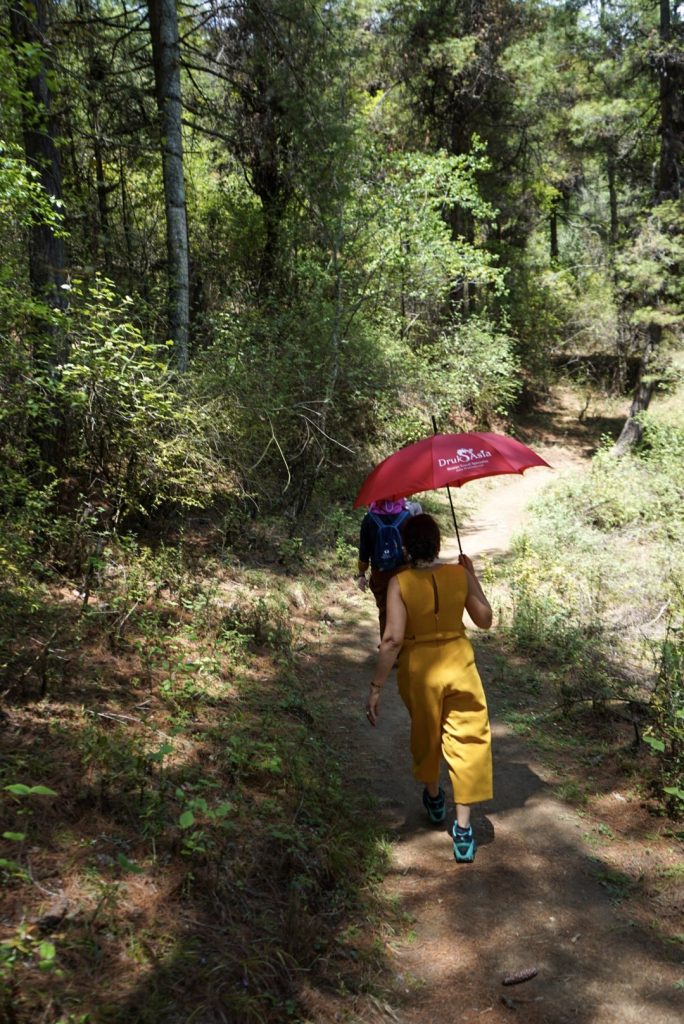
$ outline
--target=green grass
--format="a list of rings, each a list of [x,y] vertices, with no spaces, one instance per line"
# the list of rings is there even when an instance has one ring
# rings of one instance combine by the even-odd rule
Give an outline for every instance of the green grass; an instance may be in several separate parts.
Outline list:
[[[605,445],[582,473],[570,473],[549,484],[533,507],[529,523],[514,543],[513,556],[492,572],[492,596],[501,613],[497,631],[503,649],[498,655],[494,679],[501,693],[503,716],[516,731],[530,738],[540,751],[571,755],[573,746],[586,757],[612,757],[628,772],[635,771],[671,816],[684,811],[676,792],[676,778],[681,777],[684,710],[680,667],[684,662],[684,511],[681,500],[681,462],[684,451],[684,429],[675,425],[684,406],[682,391],[667,397],[667,411],[657,398],[645,424],[644,442],[633,454],[616,460]],[[652,749],[629,750],[629,732],[620,723],[635,716],[640,735]],[[632,554],[638,549],[647,561],[648,573]]]
[[[572,779],[554,786],[554,791],[557,797],[564,801],[582,806],[587,803],[587,793],[583,786]]]

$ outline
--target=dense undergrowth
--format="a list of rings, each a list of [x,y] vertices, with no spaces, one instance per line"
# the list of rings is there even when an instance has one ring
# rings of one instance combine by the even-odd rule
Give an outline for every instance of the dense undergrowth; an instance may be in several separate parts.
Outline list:
[[[328,627],[315,574],[307,571],[308,584],[297,581],[297,573],[315,565],[300,541],[259,528],[260,563],[241,563],[234,554],[212,548],[205,534],[165,548],[110,541],[76,584],[53,576],[28,592],[5,593],[3,644],[2,872],[5,894],[0,952],[0,1018],[11,1024],[49,1022],[274,1021],[305,1020],[305,990],[355,993],[369,986],[380,954],[374,942],[377,900],[372,883],[382,868],[385,846],[363,796],[343,789],[344,755],[329,726],[329,699],[314,655]],[[333,577],[348,570],[349,550],[340,521],[317,528],[330,553],[322,568]]]
[[[643,442],[632,455],[616,460],[607,440],[587,469],[548,486],[533,508],[531,523],[516,539],[511,557],[495,574],[502,629],[508,652],[526,658],[535,668],[523,686],[535,729],[573,728],[585,736],[588,729],[609,735],[614,724],[628,722],[635,743],[622,764],[661,807],[677,817],[684,809],[684,509],[681,472],[684,432],[680,427],[645,417]],[[624,747],[624,730],[618,730],[616,753]]]

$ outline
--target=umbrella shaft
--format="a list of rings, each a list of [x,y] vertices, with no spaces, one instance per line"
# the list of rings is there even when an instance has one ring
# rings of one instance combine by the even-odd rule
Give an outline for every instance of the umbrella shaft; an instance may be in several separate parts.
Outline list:
[[[449,488],[448,484],[446,488],[448,493],[452,516],[454,526],[456,534],[459,549],[459,553],[462,554],[462,548],[455,513],[450,486]]]
[[[455,513],[451,492],[449,485],[446,485],[451,509],[452,517],[457,539],[460,554],[463,554]],[[436,418],[433,413],[432,418],[433,429],[435,436],[438,432]]]

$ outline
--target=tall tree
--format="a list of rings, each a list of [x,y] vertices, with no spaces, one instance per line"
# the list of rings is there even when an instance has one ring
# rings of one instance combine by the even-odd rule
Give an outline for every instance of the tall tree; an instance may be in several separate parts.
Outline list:
[[[650,62],[655,71],[659,85],[660,139],[659,162],[654,200],[657,216],[657,205],[680,201],[682,188],[682,160],[684,152],[684,42],[682,22],[677,17],[678,2],[674,0],[675,19],[670,6],[671,0],[659,0],[659,27],[657,48],[649,54]],[[642,352],[637,383],[628,416],[614,448],[615,455],[622,455],[641,439],[644,430],[637,416],[648,408],[657,382],[657,375],[653,373],[653,365],[661,346],[664,325],[661,310],[667,295],[670,275],[678,273],[681,268],[667,266],[650,301],[651,315],[646,327],[646,341]],[[681,218],[667,218],[669,234],[681,236],[684,225]]]
[[[57,201],[62,201],[62,178],[60,158],[55,140],[56,134],[50,84],[51,61],[48,33],[50,0],[9,0],[9,14],[17,76],[25,95],[22,107],[22,123],[24,146],[27,161],[37,172],[41,184],[48,196]],[[31,285],[35,296],[55,307],[63,306],[66,256],[63,236],[55,227],[55,223],[36,218],[30,227],[29,268]]]
[[[679,0],[674,0],[673,11],[670,6],[671,0],[659,0],[659,52],[653,54],[653,63],[659,80],[660,120],[661,141],[658,186],[658,197],[660,201],[679,198],[681,194],[684,153],[684,27],[678,15]]]
[[[183,157],[180,63],[178,20],[175,0],[150,0],[148,7],[157,102],[160,122],[167,239],[169,294],[169,332],[175,346],[178,369],[182,372],[187,369],[189,354],[189,257]]]

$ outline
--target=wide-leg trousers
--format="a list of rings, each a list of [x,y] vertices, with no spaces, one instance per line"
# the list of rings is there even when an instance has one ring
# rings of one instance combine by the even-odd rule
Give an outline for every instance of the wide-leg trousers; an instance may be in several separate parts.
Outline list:
[[[434,782],[439,778],[440,756],[444,756],[448,766],[455,803],[469,804],[492,799],[492,782],[491,734],[486,699],[470,642],[464,635],[453,639],[422,641],[418,638],[405,642],[399,659],[398,674],[399,691],[411,717],[411,749],[414,777],[423,782]]]

